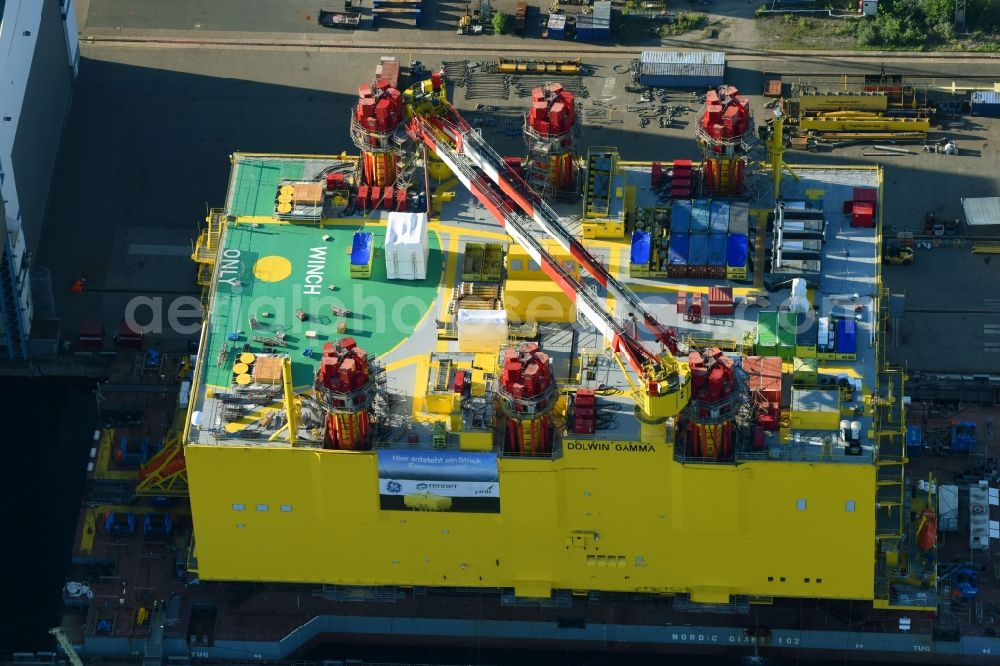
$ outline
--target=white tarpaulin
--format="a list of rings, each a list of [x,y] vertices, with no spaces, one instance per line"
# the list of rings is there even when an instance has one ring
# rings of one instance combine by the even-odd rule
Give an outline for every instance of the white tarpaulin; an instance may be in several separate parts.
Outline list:
[[[507,315],[506,310],[481,310],[459,309],[457,319],[459,351],[464,352],[477,352],[496,353],[501,346],[506,343],[508,334]]]
[[[388,216],[385,245],[387,279],[414,280],[422,280],[426,278],[428,251],[428,219],[426,213],[411,213],[391,212]]]

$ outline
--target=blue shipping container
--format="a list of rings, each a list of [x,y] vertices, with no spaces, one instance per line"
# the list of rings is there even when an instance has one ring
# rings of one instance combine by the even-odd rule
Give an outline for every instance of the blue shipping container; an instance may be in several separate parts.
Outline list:
[[[632,236],[632,241],[630,259],[630,263],[645,265],[649,263],[651,255],[651,247],[650,242],[651,234],[647,231],[635,231]]]
[[[676,200],[672,202],[671,221],[671,232],[689,233],[691,226],[691,214],[692,202],[689,200]]]
[[[707,233],[710,228],[710,202],[706,198],[692,201],[691,214],[691,230],[693,234],[698,232]]]
[[[687,265],[688,263],[690,238],[687,234],[671,233],[669,240],[669,245],[668,260],[670,265]]]
[[[724,201],[713,200],[710,204],[710,229],[712,234],[723,234],[727,233],[729,227],[730,213],[730,206],[728,202]]]
[[[355,232],[353,236],[351,256],[351,264],[358,266],[367,265],[371,259],[371,255],[373,244],[373,234],[369,232]]]
[[[839,319],[836,324],[835,347],[835,352],[841,354],[851,354],[856,353],[856,322],[852,319]]]
[[[748,237],[744,234],[731,234],[728,238],[727,261],[726,261],[728,267],[741,268],[747,266],[748,252]]]
[[[973,116],[988,117],[1000,117],[1000,92],[992,91],[976,91],[972,93],[970,100],[970,114]]]
[[[713,234],[709,236],[708,245],[708,266],[726,266],[728,243],[728,238],[726,234]]]
[[[689,241],[688,264],[692,266],[706,266],[708,261],[708,235],[704,234],[692,234]]]

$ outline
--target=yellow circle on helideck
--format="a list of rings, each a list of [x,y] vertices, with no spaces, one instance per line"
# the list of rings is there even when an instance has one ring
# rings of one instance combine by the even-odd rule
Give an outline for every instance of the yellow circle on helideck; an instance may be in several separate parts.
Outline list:
[[[275,282],[280,281],[288,277],[292,271],[292,264],[286,257],[274,255],[258,258],[253,267],[253,272],[255,277],[259,280],[266,282]]]
[[[242,386],[249,385],[253,381],[251,376],[248,374],[241,374],[236,377],[236,384]]]
[[[237,375],[247,374],[249,368],[247,364],[239,362],[234,365],[233,369],[233,373]]]

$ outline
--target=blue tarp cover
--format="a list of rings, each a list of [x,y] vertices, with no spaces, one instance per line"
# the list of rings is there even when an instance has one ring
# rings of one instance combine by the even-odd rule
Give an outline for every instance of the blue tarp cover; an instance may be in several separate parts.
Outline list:
[[[687,233],[690,231],[691,223],[691,201],[687,200],[676,200],[672,203],[671,220],[671,232]]]
[[[647,231],[635,231],[632,236],[632,240],[630,260],[631,264],[640,264],[644,265],[649,263],[651,255],[650,246],[651,233]]]
[[[706,199],[700,199],[692,201],[691,216],[691,232],[703,232],[707,233],[710,227],[710,202]]]
[[[373,234],[369,232],[355,232],[353,236],[351,258],[351,265],[367,265],[371,258],[373,243]]]
[[[708,235],[704,234],[692,234],[690,237],[688,260],[689,265],[694,266],[706,266],[708,261]]]
[[[668,260],[670,265],[684,265],[688,264],[689,244],[690,237],[687,234],[671,233],[669,240],[669,249]]]
[[[733,234],[728,236],[727,266],[738,268],[746,267],[748,256],[748,239],[747,235],[741,234]]]
[[[711,233],[716,234],[726,234],[729,228],[730,212],[730,207],[729,203],[725,201],[713,200],[710,205],[710,225]]]
[[[726,266],[728,238],[726,234],[713,234],[709,236],[708,249],[708,265],[713,266]]]

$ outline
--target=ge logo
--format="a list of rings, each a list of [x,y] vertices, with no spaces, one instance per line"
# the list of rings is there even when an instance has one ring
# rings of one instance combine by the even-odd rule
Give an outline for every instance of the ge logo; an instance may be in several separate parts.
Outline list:
[[[397,493],[401,492],[402,488],[401,483],[394,481],[387,481],[386,488],[387,492],[392,493]]]

